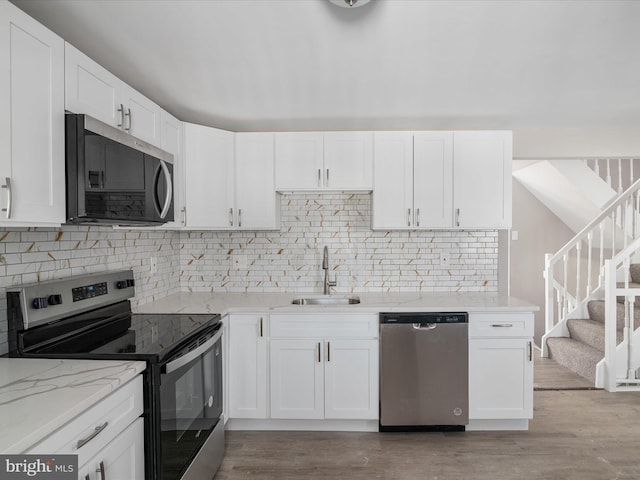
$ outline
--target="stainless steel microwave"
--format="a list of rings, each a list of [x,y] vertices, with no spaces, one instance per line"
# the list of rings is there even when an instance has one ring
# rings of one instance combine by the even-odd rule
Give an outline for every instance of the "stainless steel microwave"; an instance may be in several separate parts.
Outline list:
[[[173,221],[173,158],[171,154],[87,115],[67,113],[66,118],[66,179],[67,223],[76,224],[152,225]]]

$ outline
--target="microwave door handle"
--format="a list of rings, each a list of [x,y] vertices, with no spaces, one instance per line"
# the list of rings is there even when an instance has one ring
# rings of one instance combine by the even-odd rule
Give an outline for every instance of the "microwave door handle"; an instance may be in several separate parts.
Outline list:
[[[213,345],[222,337],[222,330],[220,329],[214,336],[201,345],[184,355],[166,364],[164,371],[168,374],[186,365],[213,347]]]
[[[160,218],[164,219],[167,215],[171,205],[172,195],[172,180],[171,175],[165,161],[161,160],[160,165],[164,174],[166,183],[166,193],[164,205],[160,214]]]

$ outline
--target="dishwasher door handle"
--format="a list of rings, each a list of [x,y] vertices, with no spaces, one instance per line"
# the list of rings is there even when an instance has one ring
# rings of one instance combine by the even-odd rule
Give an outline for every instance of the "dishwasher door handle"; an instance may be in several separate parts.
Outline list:
[[[413,323],[412,326],[414,330],[432,330],[436,328],[437,324],[433,323],[424,323],[426,324],[418,323]]]

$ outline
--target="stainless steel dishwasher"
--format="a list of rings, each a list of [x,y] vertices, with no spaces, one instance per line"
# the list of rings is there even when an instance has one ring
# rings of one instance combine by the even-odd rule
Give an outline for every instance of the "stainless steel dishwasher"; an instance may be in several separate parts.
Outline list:
[[[380,313],[380,431],[441,430],[464,430],[468,420],[468,313]]]

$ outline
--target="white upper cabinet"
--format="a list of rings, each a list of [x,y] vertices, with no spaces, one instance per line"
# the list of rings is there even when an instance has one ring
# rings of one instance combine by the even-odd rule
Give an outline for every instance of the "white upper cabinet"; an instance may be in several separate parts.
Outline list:
[[[64,99],[64,40],[8,2],[0,2],[0,186],[0,225],[7,226],[34,225],[58,225],[65,221]]]
[[[425,131],[421,132],[376,132],[374,143],[374,172],[372,229],[509,229],[511,224],[511,131],[489,131],[469,132]]]
[[[321,188],[322,184],[323,158],[323,140],[322,133],[314,132],[287,132],[285,133],[275,133],[275,181],[277,190],[315,190]]]
[[[66,109],[74,113],[87,114],[103,122],[128,132],[138,138],[161,148],[160,134],[161,114],[162,109],[156,104],[123,82],[100,65],[67,42],[65,48],[65,85]]]
[[[273,144],[273,133],[249,133],[235,134],[231,132],[203,126],[185,123],[184,127],[186,226],[190,228],[200,228],[221,230],[232,229],[260,230],[265,229],[271,230],[279,228],[277,196],[274,187]]]
[[[324,187],[333,190],[372,190],[373,155],[373,132],[325,132],[324,137]]]
[[[451,132],[417,132],[413,134],[414,140],[413,188],[414,194],[414,206],[413,227],[418,228],[448,228],[452,226],[452,198],[451,193],[453,186],[453,137]]]
[[[183,144],[183,127],[182,122],[163,110],[160,117],[161,131],[161,148],[167,152],[173,154],[173,186],[174,208],[174,221],[165,226],[172,227],[185,227],[185,202]]]
[[[411,213],[413,209],[413,135],[409,132],[376,132],[374,138],[374,169],[372,204],[372,229],[402,229],[411,227]]]
[[[451,204],[452,178],[452,132],[376,132],[375,139],[373,204],[372,229],[414,229],[447,228],[452,227],[452,208]]]
[[[244,229],[279,229],[279,205],[274,183],[274,139],[272,133],[235,133],[235,192],[237,215],[236,227]]]
[[[186,226],[198,228],[230,228],[234,226],[235,213],[233,209],[234,201],[234,134],[231,132],[184,122],[185,188]]]
[[[370,191],[372,187],[372,166],[373,134],[368,132],[287,132],[275,134],[275,155],[276,189],[280,191],[319,191],[356,190]]]
[[[511,228],[512,216],[512,131],[469,131],[467,132],[454,132],[454,189],[455,227],[464,228],[483,228],[506,229]]]

